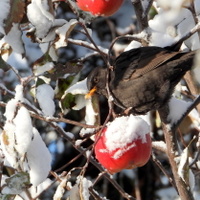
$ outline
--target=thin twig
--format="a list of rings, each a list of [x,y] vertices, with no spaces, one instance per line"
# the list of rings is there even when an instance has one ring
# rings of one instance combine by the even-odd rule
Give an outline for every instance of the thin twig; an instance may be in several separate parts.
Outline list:
[[[112,60],[112,55],[111,57],[112,53],[111,55],[112,49],[113,47],[116,42],[121,39],[134,40],[139,42],[143,45],[141,46],[147,46],[148,44],[147,40],[144,38],[144,34],[142,37],[141,34],[135,34],[133,35],[125,35],[116,37],[112,42],[109,48],[108,55],[110,65],[113,65]]]
[[[173,45],[180,42],[180,43],[183,42],[189,38],[198,31],[200,30],[200,22],[196,24],[195,27],[194,27],[187,33],[182,36],[182,38],[177,38],[177,40],[171,45]]]
[[[160,169],[163,173],[168,179],[172,186],[177,190],[175,183],[172,177],[170,177],[170,176],[166,171],[163,166],[160,162],[156,157],[154,153],[152,151],[152,159],[154,162]]]
[[[100,54],[106,56],[107,54],[105,53],[106,49],[104,49],[101,47],[98,48],[98,51],[94,45],[89,43],[90,42],[74,39],[68,38],[68,40],[67,40],[69,43],[85,47],[86,48],[87,48],[99,53]]]
[[[185,113],[183,113],[181,117],[177,122],[177,123],[173,125],[173,128],[176,129],[187,115],[200,103],[200,95],[199,95],[188,108]]]
[[[98,47],[91,36],[90,37],[90,33],[89,33],[87,28],[84,23],[79,22],[79,23],[82,27],[84,30],[86,34],[86,35],[95,48],[98,53],[99,51],[99,53],[102,57],[105,63],[107,63],[107,56],[105,55],[108,55],[104,53],[106,52],[101,51],[102,47]]]
[[[66,163],[66,164],[59,168],[55,170],[53,171],[57,173],[57,172],[61,171],[74,162],[82,156],[83,156],[84,152],[85,154],[87,150],[88,151],[90,147],[91,149],[91,146],[89,147],[88,148],[83,150],[82,152],[77,155],[78,156],[73,157],[73,159],[72,159]]]
[[[85,128],[98,128],[98,127],[93,125],[89,125],[75,121],[61,117],[60,118],[54,117],[45,116],[41,114],[37,113],[37,110],[33,110],[32,106],[30,109],[30,105],[29,105],[25,103],[19,103],[21,104],[27,108],[30,112],[30,115],[35,118],[48,122],[63,122],[69,124],[76,125],[74,126],[79,126]],[[30,111],[31,110],[33,111]]]

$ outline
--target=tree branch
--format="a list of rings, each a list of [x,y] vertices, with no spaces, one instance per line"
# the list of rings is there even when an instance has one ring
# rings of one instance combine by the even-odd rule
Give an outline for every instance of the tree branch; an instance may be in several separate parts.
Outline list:
[[[181,199],[182,200],[194,200],[193,194],[192,193],[190,189],[190,186],[185,183],[183,179],[179,176],[178,171],[178,165],[176,161],[177,157],[179,156],[178,153],[178,147],[176,137],[176,129],[171,126],[167,120],[167,117],[169,113],[169,109],[167,105],[165,107],[158,111],[161,118],[164,135],[167,148],[167,154],[172,171],[173,175],[177,190]]]
[[[138,24],[140,31],[142,31],[148,27],[148,13],[146,13],[147,11],[147,9],[144,13],[144,9],[142,5],[141,0],[131,0],[132,4],[134,8]]]

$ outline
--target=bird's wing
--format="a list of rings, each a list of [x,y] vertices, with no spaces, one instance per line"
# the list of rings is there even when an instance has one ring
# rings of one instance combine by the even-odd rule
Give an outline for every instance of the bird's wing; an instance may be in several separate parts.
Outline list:
[[[141,48],[133,49],[131,50],[123,53],[118,57],[116,58],[115,65],[115,74],[117,79],[120,78],[121,80],[125,80],[134,79],[139,77],[153,70],[158,67],[162,64],[175,56],[181,52],[176,52],[170,51],[166,49],[158,47],[139,47]]]

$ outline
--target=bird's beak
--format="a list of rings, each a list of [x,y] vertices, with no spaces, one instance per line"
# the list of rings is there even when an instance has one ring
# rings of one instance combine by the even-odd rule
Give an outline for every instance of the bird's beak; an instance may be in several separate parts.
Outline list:
[[[85,95],[85,99],[88,99],[92,97],[90,96],[93,96],[97,89],[96,88],[95,86],[94,88],[93,88]]]

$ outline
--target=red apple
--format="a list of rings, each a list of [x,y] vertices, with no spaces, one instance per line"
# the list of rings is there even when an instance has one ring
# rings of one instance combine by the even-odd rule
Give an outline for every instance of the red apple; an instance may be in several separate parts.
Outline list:
[[[119,9],[122,4],[124,0],[77,0],[77,4],[80,9],[84,11],[88,11],[92,13],[93,15],[100,16],[109,16],[113,14]]]
[[[148,161],[150,157],[151,153],[151,140],[149,126],[140,118],[132,116],[133,117],[123,117],[123,119],[116,118],[115,121],[117,122],[112,122],[105,127],[102,132],[101,135],[96,137],[96,144],[94,149],[97,160],[112,174],[120,171],[124,169],[131,169],[145,165]],[[129,123],[124,123],[124,118]],[[132,121],[132,122],[129,126],[128,124]],[[134,121],[136,118],[136,124]],[[135,123],[135,127],[134,124]]]

